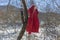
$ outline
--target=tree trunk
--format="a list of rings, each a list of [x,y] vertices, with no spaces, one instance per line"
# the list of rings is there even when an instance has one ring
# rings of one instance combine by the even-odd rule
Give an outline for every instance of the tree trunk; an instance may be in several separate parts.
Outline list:
[[[25,2],[25,0],[22,0],[23,5],[24,9],[25,18],[25,22],[24,19],[23,13],[21,13],[22,23],[23,21],[23,26],[21,32],[20,32],[18,37],[17,40],[21,40],[22,36],[23,36],[25,31],[28,18],[28,14],[27,9]],[[21,12],[22,12],[22,11],[21,10]]]

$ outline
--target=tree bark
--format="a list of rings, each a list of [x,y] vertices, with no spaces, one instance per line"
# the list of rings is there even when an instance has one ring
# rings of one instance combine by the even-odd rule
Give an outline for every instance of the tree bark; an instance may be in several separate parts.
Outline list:
[[[21,0],[23,4],[25,17],[25,22],[24,19],[23,13],[21,13],[22,23],[23,21],[23,26],[20,33],[19,34],[18,38],[17,39],[17,40],[21,40],[22,36],[23,36],[25,31],[28,18],[28,14],[26,5],[25,0]],[[21,12],[22,12],[22,11],[21,10]]]

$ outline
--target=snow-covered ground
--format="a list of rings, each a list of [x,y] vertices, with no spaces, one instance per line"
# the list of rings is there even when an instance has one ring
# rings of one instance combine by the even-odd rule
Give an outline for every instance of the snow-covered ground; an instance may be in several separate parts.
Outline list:
[[[28,40],[28,38],[30,38],[30,40],[56,40],[57,39],[57,36],[59,34],[60,35],[60,29],[59,28],[60,28],[60,25],[57,27],[56,28],[53,28],[53,27],[52,28],[47,28],[47,30],[46,30],[46,27],[41,27],[39,28],[39,33],[32,33],[30,36],[30,37],[28,37],[28,35],[26,31],[23,37],[22,40]],[[18,25],[13,25],[14,26],[6,24],[5,25],[0,25],[0,40],[16,40],[17,39],[17,37],[22,27],[22,25],[19,26]],[[41,25],[43,25],[45,23],[41,22]],[[58,32],[58,34],[56,34]],[[56,30],[56,31],[53,31]],[[53,29],[55,29],[53,30]],[[50,31],[52,31],[50,32]],[[8,27],[7,27],[8,26]],[[54,33],[53,33],[54,32]],[[56,33],[55,32],[56,32]]]

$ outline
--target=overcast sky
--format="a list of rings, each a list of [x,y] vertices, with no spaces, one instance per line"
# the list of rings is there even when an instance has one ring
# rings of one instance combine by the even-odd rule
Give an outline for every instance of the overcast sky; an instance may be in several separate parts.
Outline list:
[[[60,13],[60,0],[34,0],[34,2],[37,8],[40,12],[46,12],[47,9],[49,9],[49,11]],[[21,4],[20,0],[11,0],[10,4],[18,8],[21,8]],[[3,5],[7,5],[9,1],[10,0],[0,0],[0,6]],[[28,8],[32,5],[30,5],[30,0],[25,1],[27,2],[27,6]],[[58,6],[57,7],[57,5],[58,5]]]

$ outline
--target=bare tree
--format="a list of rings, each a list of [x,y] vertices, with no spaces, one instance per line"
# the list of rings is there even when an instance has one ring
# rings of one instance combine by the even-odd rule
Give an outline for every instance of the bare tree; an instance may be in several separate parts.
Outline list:
[[[7,7],[7,13],[9,13],[9,7],[11,0],[9,0]]]
[[[7,20],[8,22],[9,14],[8,16],[9,12],[9,7],[11,0],[9,0],[7,7],[7,13],[6,14],[7,18],[6,16]]]
[[[21,16],[23,24],[23,26],[21,32],[20,32],[18,37],[17,40],[21,40],[22,36],[23,36],[25,31],[28,18],[28,14],[26,5],[25,0],[21,0],[23,4],[24,9],[25,19],[24,18],[22,10],[21,13],[22,11]],[[24,22],[24,20],[25,20],[25,21]]]

